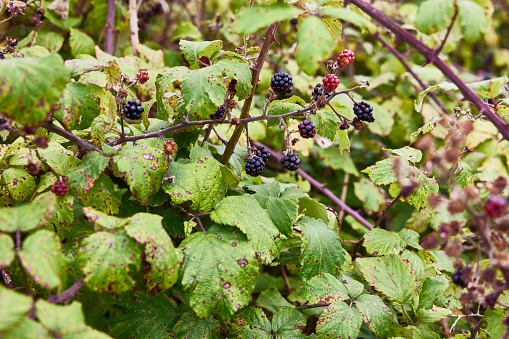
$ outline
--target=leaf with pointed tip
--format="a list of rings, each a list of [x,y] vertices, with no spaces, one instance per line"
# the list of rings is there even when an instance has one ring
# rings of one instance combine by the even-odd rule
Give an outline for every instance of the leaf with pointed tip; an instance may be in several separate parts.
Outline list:
[[[390,254],[397,254],[405,248],[406,244],[397,233],[391,232],[378,228],[374,228],[364,235],[364,246],[369,254],[379,256]]]
[[[125,231],[134,239],[139,243],[145,244],[144,252],[146,261],[150,266],[150,270],[144,269],[144,276],[146,280],[147,288],[152,289],[165,290],[174,285],[177,280],[178,272],[177,256],[172,241],[161,225],[162,216],[146,213],[138,213],[130,218],[129,224],[125,227]]]
[[[40,230],[30,235],[23,241],[22,248],[19,255],[22,264],[28,273],[33,279],[37,283],[48,289],[56,288],[61,289],[66,275],[66,269],[67,259],[62,253],[60,241],[55,233],[47,230]]]
[[[416,27],[422,32],[428,34],[434,33],[446,27],[449,23],[454,13],[454,4],[453,0],[429,0],[422,3],[421,4],[417,13],[416,20]]]
[[[2,284],[0,284],[0,298],[2,306],[0,309],[0,333],[2,333],[17,326],[22,321],[32,308],[32,298],[9,289]]]
[[[409,262],[398,255],[392,254],[387,256],[374,258],[360,258],[355,261],[360,271],[368,283],[376,289],[386,295],[392,301],[401,305],[408,302],[412,298],[416,288],[417,278]]]
[[[54,194],[49,194],[47,199],[32,203],[9,208],[0,208],[0,230],[6,232],[14,232],[18,230],[24,232],[43,226],[51,217],[55,209],[57,198]]]
[[[328,31],[327,26],[322,20],[314,16],[308,16],[299,24],[297,44],[295,51],[295,57],[298,64],[302,71],[309,75],[314,74],[318,69],[328,54],[333,49],[334,43],[330,32]]]
[[[417,311],[417,315],[422,322],[427,323],[433,323],[445,318],[449,315],[452,314],[452,311],[446,308],[439,307],[435,306],[431,307],[433,308],[427,310],[425,309],[420,309]]]
[[[302,231],[304,240],[301,246],[301,254],[299,259],[301,266],[300,275],[301,279],[305,281],[321,273],[329,273],[333,275],[338,275],[345,260],[344,252],[343,252],[340,239],[337,234],[329,229],[326,224],[319,220],[304,216],[298,221],[298,226]]]
[[[482,6],[474,1],[466,0],[460,0],[457,5],[458,11],[458,17],[461,29],[461,32],[466,41],[471,43],[477,41],[483,34],[487,27],[487,21],[485,15],[480,15],[484,10]]]
[[[357,338],[362,322],[362,318],[358,310],[350,307],[345,303],[341,301],[336,301],[328,306],[320,316],[316,325],[316,333],[322,338]]]
[[[249,195],[243,195],[241,196],[231,196],[224,199],[215,209],[210,216],[214,222],[236,227],[246,234],[249,240],[251,245],[257,254],[258,259],[267,264],[271,263],[273,259],[279,255],[279,249],[274,238],[279,235],[279,231],[272,222],[266,210],[262,208],[254,197]]]
[[[169,118],[168,108],[166,105],[164,98],[165,98],[165,94],[168,88],[173,82],[178,81],[182,82],[185,74],[189,72],[189,68],[182,66],[172,67],[168,72],[158,74],[156,80],[156,87],[157,113],[158,118],[166,120]]]
[[[131,189],[132,194],[141,201],[144,206],[147,203],[148,197],[158,191],[161,185],[163,177],[166,173],[167,167],[166,155],[162,149],[158,149],[151,147],[141,145],[139,146],[125,146],[113,157],[113,170],[116,175],[124,178]]]
[[[371,180],[377,185],[385,185],[390,184],[397,181],[396,171],[394,168],[394,156],[377,162],[373,165],[368,167],[360,172],[367,173]]]
[[[131,264],[138,269],[141,267],[141,252],[134,240],[129,237],[123,230],[114,234],[106,232],[97,232],[89,236],[83,240],[78,257],[78,261],[84,273],[87,286],[96,291],[101,292],[112,291],[118,293],[130,290],[135,284],[134,280],[130,277],[129,273]]]
[[[68,182],[70,188],[77,192],[86,193],[93,187],[95,182],[108,165],[109,163],[107,158],[99,152],[91,152],[84,157],[78,165],[67,172]]]
[[[113,230],[119,228],[123,228],[129,221],[129,219],[118,218],[118,217],[108,215],[102,212],[93,209],[89,207],[83,207],[82,210],[85,215],[90,221],[95,223],[98,226],[102,228],[109,229]]]
[[[32,195],[36,190],[36,185],[34,177],[25,170],[12,167],[3,171],[3,174],[1,178],[3,184],[4,184],[12,199],[19,203],[25,202],[29,200]]]
[[[318,220],[322,220],[323,222],[328,224],[329,220],[327,213],[327,210],[325,205],[319,202],[315,199],[305,196],[299,199],[299,213],[304,215]]]
[[[211,210],[218,199],[224,196],[224,188],[221,181],[221,172],[220,167],[214,159],[202,158],[189,163],[171,162],[169,171],[175,178],[173,183],[164,183],[162,186],[163,190],[170,195],[172,201],[176,204],[181,204],[187,201],[191,201],[191,209],[198,212],[206,212]]]
[[[306,319],[303,314],[296,310],[291,307],[286,306],[278,309],[273,315],[271,323],[271,328],[272,332],[276,335],[276,338],[287,338],[300,337],[301,331],[306,325]]]
[[[375,295],[363,294],[354,302],[363,320],[371,331],[381,337],[385,337],[391,331],[393,322],[393,315],[391,309],[383,302],[381,298]]]
[[[219,322],[211,316],[202,319],[198,317],[192,312],[185,312],[180,318],[173,328],[171,332],[174,338],[197,338],[218,339],[222,338],[221,331],[221,326]]]
[[[431,309],[436,299],[442,295],[449,285],[448,279],[444,276],[437,275],[439,276],[435,276],[427,277],[424,281],[421,290],[419,294],[419,309]]]
[[[237,57],[229,56],[231,57],[220,59],[215,65],[221,69],[224,76],[230,79],[235,79],[237,82],[235,86],[237,93],[237,97],[241,100],[247,98],[251,93],[252,87],[251,83],[252,79],[252,74],[249,68],[249,63],[245,60],[239,56]]]
[[[317,111],[316,115],[311,117],[311,119],[316,127],[317,134],[330,140],[333,141],[337,131],[338,131],[338,125],[339,119],[332,110],[324,109]]]
[[[328,273],[324,273],[309,279],[299,293],[299,295],[305,298],[310,304],[327,303],[332,303],[332,302],[345,300],[351,297],[345,283]]]
[[[276,287],[272,287],[261,292],[256,300],[257,305],[273,313],[275,313],[279,308],[287,306],[288,307],[293,307],[293,305],[286,300],[280,293]]]
[[[422,159],[422,151],[408,146],[404,146],[406,147],[395,149],[383,148],[383,150],[399,156],[410,162],[415,163],[419,163]]]
[[[197,232],[185,239],[180,246],[184,254],[184,258],[181,268],[182,284],[188,296],[191,308],[201,317],[207,316],[217,311],[224,317],[228,317],[249,303],[258,275],[258,265],[255,259],[255,254],[250,244],[242,233],[236,229],[217,225],[210,228],[207,233]]]

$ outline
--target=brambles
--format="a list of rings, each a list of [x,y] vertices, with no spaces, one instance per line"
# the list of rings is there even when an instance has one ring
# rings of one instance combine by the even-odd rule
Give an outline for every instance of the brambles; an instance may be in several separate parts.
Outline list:
[[[364,101],[359,102],[355,102],[353,109],[355,115],[362,121],[370,122],[374,122],[375,120],[372,114],[373,110],[373,107],[372,107],[367,103]]]
[[[272,77],[271,82],[271,88],[277,93],[282,95],[288,93],[292,92],[293,81],[292,83],[292,78],[288,73],[284,72],[280,71],[282,72],[278,72]]]
[[[298,169],[301,161],[298,156],[298,154],[291,151],[289,151],[281,160],[283,168],[288,169],[286,170],[294,171]]]
[[[226,107],[225,104],[221,104],[223,105],[219,106],[215,113],[216,114],[211,114],[210,117],[211,120],[220,120],[223,118],[226,111]]]
[[[316,134],[316,128],[312,121],[308,120],[305,120],[299,124],[298,127],[301,137],[306,138],[311,138],[315,136]]]
[[[339,54],[339,55],[336,60],[338,64],[342,67],[346,67],[346,66],[354,61],[355,57],[355,55],[353,51],[346,49]]]
[[[501,216],[505,213],[507,206],[507,201],[505,198],[498,196],[494,195],[490,195],[486,201],[484,206],[484,210],[487,216],[491,218],[497,218]]]
[[[247,160],[245,168],[247,174],[251,176],[255,177],[261,174],[263,171],[265,167],[265,163],[261,156],[255,156],[254,157]]]
[[[172,155],[176,152],[177,146],[176,148],[176,144],[173,140],[169,140],[163,143],[163,145],[164,149],[167,154]]]
[[[324,85],[324,87],[327,92],[331,92],[335,90],[338,86],[339,84],[339,80],[337,76],[333,74],[328,74],[323,78],[322,82]]]
[[[51,187],[51,192],[52,192],[58,196],[62,197],[63,196],[68,192],[68,186],[65,182],[61,181],[56,181]]]
[[[269,151],[262,145],[258,145],[257,148],[257,155],[261,157],[265,164],[267,162],[270,157],[271,156]]]
[[[315,99],[321,96],[324,92],[322,86],[323,88],[323,83],[318,83],[313,90],[312,95]],[[328,94],[326,91],[324,95],[326,99],[328,99],[330,95],[329,92]]]
[[[141,71],[136,74],[136,79],[137,79],[139,84],[143,84],[147,82],[149,79],[149,77],[148,72],[144,71]]]

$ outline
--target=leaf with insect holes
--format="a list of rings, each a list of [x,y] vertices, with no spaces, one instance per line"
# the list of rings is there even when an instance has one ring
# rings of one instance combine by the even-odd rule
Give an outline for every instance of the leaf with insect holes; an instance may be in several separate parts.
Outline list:
[[[85,276],[85,281],[88,287],[98,292],[112,291],[118,293],[130,290],[134,286],[135,282],[129,274],[131,264],[138,269],[141,267],[141,251],[134,241],[123,230],[114,234],[107,232],[97,232],[84,239],[81,245],[78,257],[78,261]]]
[[[157,288],[158,291],[165,290],[174,285],[177,280],[178,274],[178,269],[177,256],[171,239],[161,225],[162,216],[146,213],[138,213],[130,218],[129,224],[125,227],[125,231],[134,239],[138,242],[145,245],[144,249],[146,264],[151,269],[144,269],[144,275],[146,282],[147,288],[151,290]]]
[[[409,302],[412,298],[417,285],[417,278],[413,269],[408,261],[395,254],[391,254],[387,256],[372,258],[364,258],[356,259],[355,263],[367,282],[377,290],[386,295],[388,299],[400,305]]]
[[[214,53],[220,51],[224,43],[220,40],[198,42],[194,41],[189,41],[180,39],[179,46],[185,58],[189,63],[191,65],[198,62],[199,58],[203,56],[211,57]]]
[[[57,196],[51,193],[46,199],[28,204],[12,207],[0,209],[0,230],[6,232],[14,232],[18,230],[24,232],[40,227],[44,226],[46,222],[50,219],[55,209],[57,202]]]
[[[76,193],[76,197],[83,206],[88,207],[92,207],[107,214],[117,214],[121,205],[121,198],[127,189],[116,189],[115,185],[111,178],[103,173],[95,180],[93,187],[85,193],[80,191]]]
[[[390,153],[395,154],[403,158],[408,161],[413,163],[417,163],[421,161],[422,159],[422,151],[408,146],[405,146],[405,147],[397,149],[393,149],[385,148],[381,149],[383,150]]]
[[[124,146],[113,158],[113,170],[116,175],[124,178],[131,189],[132,194],[142,202],[142,204],[146,204],[149,196],[157,192],[160,188],[163,177],[166,173],[167,169],[167,165],[166,156],[163,150],[141,145],[139,146]]]
[[[334,275],[338,275],[345,260],[344,252],[343,252],[340,239],[335,232],[331,231],[323,221],[304,216],[298,222],[297,227],[302,231],[302,235],[304,239],[301,246],[301,254],[299,259],[301,267],[300,274],[300,278],[305,281],[321,273],[329,273]]]
[[[414,143],[420,135],[423,135],[428,133],[432,131],[437,127],[438,123],[438,119],[434,116],[430,121],[421,127],[410,135],[410,143]]]
[[[183,241],[180,246],[185,256],[180,270],[182,285],[189,300],[189,304],[200,318],[217,312],[224,317],[229,317],[251,301],[251,295],[258,277],[258,264],[255,258],[255,252],[246,238],[238,229],[216,225],[209,229],[207,233],[199,232],[192,234]]]
[[[251,84],[252,80],[252,74],[249,68],[249,64],[244,58],[238,57],[231,57],[220,59],[215,65],[221,69],[224,76],[230,79],[235,79],[237,82],[235,86],[237,93],[237,97],[241,100],[247,98],[251,94],[252,86]]]
[[[53,105],[57,103],[70,79],[70,73],[63,63],[62,57],[57,54],[51,53],[34,58],[29,57],[23,58],[15,58],[3,60],[0,64],[0,101],[2,105],[0,112],[14,119],[21,124],[31,126],[36,126],[46,120],[48,112],[50,112]]]
[[[233,226],[241,230],[246,235],[249,240],[251,245],[257,254],[258,259],[267,264],[271,263],[273,259],[279,255],[279,249],[275,239],[280,233],[270,218],[267,211],[261,207],[257,200],[253,196],[247,195],[241,196],[231,196],[226,198],[219,204],[215,208],[210,217],[214,222],[223,224]],[[243,211],[239,214],[237,211]]]

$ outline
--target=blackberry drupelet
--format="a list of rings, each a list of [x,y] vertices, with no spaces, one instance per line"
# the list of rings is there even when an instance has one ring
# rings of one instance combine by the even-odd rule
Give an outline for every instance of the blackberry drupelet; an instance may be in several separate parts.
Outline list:
[[[288,169],[286,170],[294,171],[298,169],[301,161],[300,160],[297,153],[291,152],[287,153],[288,154],[281,159],[283,168]]]
[[[312,121],[308,120],[305,120],[299,124],[298,127],[301,137],[306,138],[313,138],[316,134],[316,128]]]
[[[319,97],[324,93],[323,88],[323,83],[320,83],[316,85],[312,93],[312,95],[315,99]],[[330,95],[326,91],[324,97],[327,99],[328,99]]]
[[[258,145],[257,148],[257,153],[259,157],[261,157],[264,162],[264,163],[268,163],[267,162],[270,157],[271,156],[269,151],[262,145]]]
[[[215,113],[216,114],[211,114],[210,117],[211,120],[220,120],[223,118],[226,111],[226,107],[225,104],[221,104],[223,105],[219,106]]]
[[[141,119],[141,114],[144,110],[145,109],[141,106],[141,102],[139,101],[132,100],[128,100],[127,104],[123,107],[125,117],[131,120],[137,120]]]
[[[359,102],[356,102],[353,109],[356,116],[362,121],[370,122],[374,122],[375,120],[372,114],[373,108],[369,104],[364,101]]]
[[[68,185],[65,182],[61,181],[56,181],[51,187],[51,192],[52,192],[58,196],[62,197],[63,196],[67,193],[68,189]]]
[[[283,95],[284,94],[289,93],[292,91],[293,81],[292,83],[292,78],[288,73],[284,72],[278,72],[272,77],[271,82],[271,86],[273,90],[279,94]]]
[[[254,157],[247,160],[245,169],[247,174],[251,176],[255,177],[262,173],[265,167],[265,163],[262,158],[258,156],[254,156]]]

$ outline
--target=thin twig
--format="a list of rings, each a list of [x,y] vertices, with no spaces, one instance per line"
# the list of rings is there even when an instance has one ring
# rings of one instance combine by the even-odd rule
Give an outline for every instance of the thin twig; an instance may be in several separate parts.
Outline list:
[[[345,173],[343,183],[340,199],[343,201],[345,201],[347,196],[349,179],[350,175],[349,173]],[[341,226],[345,213],[346,212],[342,209],[341,209],[337,218],[338,220],[338,231],[341,227]]]
[[[202,223],[199,216],[198,215],[197,213],[195,216],[194,214],[194,217],[196,220],[202,232],[207,233],[207,232]]]
[[[96,147],[92,144],[87,142],[71,133],[61,128],[49,123],[45,123],[41,125],[41,126],[49,131],[57,134],[75,143],[76,145],[81,147],[89,151],[96,151],[101,152],[101,150]]]
[[[281,272],[283,277],[286,288],[287,288],[288,294],[290,294],[292,293],[292,289],[290,284],[288,278],[284,265],[280,265]]]
[[[81,288],[81,287],[85,285],[85,283],[83,279],[78,279],[80,280],[76,280],[74,284],[69,288],[61,293],[60,295],[50,296],[47,299],[48,302],[53,303],[59,303],[68,304],[71,299],[78,294],[78,293]]]
[[[437,57],[445,45],[446,42],[448,38],[452,28],[456,20],[458,13],[458,8],[459,7],[455,6],[455,11],[450,24],[447,30],[446,34],[439,47],[435,52],[435,54]]]
[[[315,308],[322,307],[326,307],[330,305],[329,303],[325,303],[309,304],[306,303],[302,305],[295,308],[297,310],[301,310]]]
[[[376,222],[374,226],[375,228],[379,226],[381,222],[384,218],[388,211],[397,201],[401,196],[401,193],[397,195],[383,211],[382,213]]]

